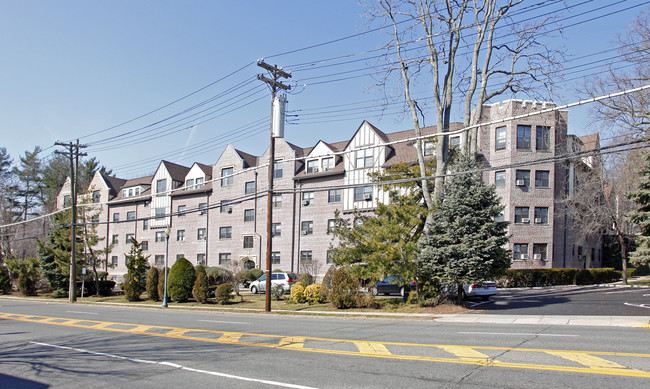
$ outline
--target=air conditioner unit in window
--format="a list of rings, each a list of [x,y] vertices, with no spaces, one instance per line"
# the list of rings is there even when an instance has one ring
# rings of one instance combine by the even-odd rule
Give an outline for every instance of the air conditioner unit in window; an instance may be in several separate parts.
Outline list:
[[[535,217],[534,222],[537,224],[542,224],[542,218],[536,218]]]
[[[363,195],[363,199],[367,201],[372,200],[372,194],[368,193],[367,193]]]
[[[541,260],[542,259],[542,255],[540,254],[534,254],[533,257],[533,259],[537,260]]]
[[[302,235],[308,235],[308,230],[302,230]]]
[[[302,205],[304,206],[308,206],[310,203],[310,201],[308,200],[302,200]]]
[[[528,259],[528,254],[520,254],[520,259],[524,260],[527,259]]]
[[[227,212],[227,213],[231,214],[233,211],[232,212],[232,207],[228,207]]]
[[[516,185],[519,186],[525,186],[525,180],[516,180]]]
[[[521,220],[521,224],[522,223],[526,224],[530,222],[530,219],[528,218],[522,218]]]
[[[319,168],[317,167],[313,167],[311,170],[312,174],[313,173],[319,172]]]

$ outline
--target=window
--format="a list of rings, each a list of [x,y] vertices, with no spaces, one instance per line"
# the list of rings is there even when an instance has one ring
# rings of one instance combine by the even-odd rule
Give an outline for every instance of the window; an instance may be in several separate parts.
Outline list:
[[[206,265],[206,254],[197,254],[197,265]]]
[[[547,244],[533,244],[533,259],[546,261],[547,257]]]
[[[244,212],[244,222],[251,222],[255,220],[255,216],[254,209],[246,209]]]
[[[127,189],[123,189],[122,192],[122,197],[128,197],[128,193]]]
[[[118,257],[116,256],[111,256],[111,265],[112,267],[116,267],[118,264]]]
[[[272,232],[272,237],[277,237],[281,236],[281,223],[272,223],[271,234]]]
[[[252,249],[254,246],[254,240],[252,235],[245,235],[243,238],[243,248],[246,249]]]
[[[148,230],[149,226],[149,221],[150,220],[146,219],[144,220],[143,221],[143,230]]]
[[[547,188],[550,186],[549,183],[549,171],[541,171],[541,170],[535,172],[535,186],[538,187],[543,188]]]
[[[137,186],[134,190],[136,196],[140,194],[140,188],[138,187]]]
[[[157,208],[156,207],[155,212],[156,219],[161,219],[165,217],[166,213],[166,209],[164,208]]]
[[[112,241],[111,239],[112,244],[118,244],[119,242],[119,235],[115,234],[117,235],[112,235]]]
[[[229,264],[231,260],[231,253],[219,253],[219,265],[222,265]]]
[[[304,192],[303,191],[302,196],[303,205],[307,205],[315,203],[314,202],[314,192]],[[304,203],[307,202],[308,202],[308,204]]]
[[[311,160],[307,161],[307,166],[306,173],[314,173],[319,171],[318,166],[318,160]]]
[[[94,215],[92,216],[91,217],[91,223],[99,223],[99,215]]]
[[[157,231],[155,237],[155,242],[164,242],[166,237],[165,232],[161,231]]]
[[[282,178],[283,174],[283,166],[281,161],[277,161],[274,163],[273,174],[273,178]]]
[[[118,222],[120,220],[120,216],[119,213],[114,213],[113,216],[113,222]]]
[[[187,179],[185,183],[185,190],[187,190],[192,189],[192,188],[194,185],[194,179]]]
[[[221,171],[221,178],[222,176],[221,182],[221,186],[228,186],[233,184],[233,178],[234,168],[230,167],[228,168],[223,168]]]
[[[159,266],[164,266],[164,255],[155,255],[154,261],[154,265],[158,267]]]
[[[536,126],[536,151],[550,151],[550,127],[546,126]]]
[[[166,191],[166,187],[167,181],[166,179],[161,179],[156,181],[156,193],[162,193]]]
[[[517,186],[528,187],[530,184],[530,171],[528,170],[516,170],[516,184]]]
[[[300,254],[300,260],[303,261],[307,260],[310,261],[312,260],[312,251],[301,251]]]
[[[186,205],[179,205],[177,209],[177,213],[178,217],[184,217],[186,214]]]
[[[129,197],[133,196],[133,190],[132,188],[128,190],[128,195]]]
[[[185,230],[177,230],[177,241],[185,241]]]
[[[372,187],[368,186],[364,186],[366,187],[355,187],[354,190],[354,201],[357,201],[368,200],[372,198]]]
[[[501,210],[499,214],[494,218],[495,222],[501,222],[505,221],[505,211],[503,210]]]
[[[148,245],[148,241],[144,240],[146,241],[141,241],[141,249],[144,251],[148,251],[149,246]]]
[[[515,207],[515,223],[529,223],[529,207]]]
[[[326,256],[327,256],[326,259],[326,263],[329,264],[333,263],[332,254],[331,250],[328,250]]]
[[[133,234],[127,234],[126,237],[126,242],[127,244],[131,244],[134,242],[131,242],[135,239],[135,235]]]
[[[373,150],[371,149],[365,149],[363,150],[357,150],[356,153],[356,160],[355,167],[357,168],[361,168],[372,167],[373,165]]]
[[[230,226],[226,227],[220,227],[219,238],[222,239],[231,239],[232,237],[232,227]]]
[[[135,211],[128,211],[127,214],[127,220],[134,220],[136,219],[136,215]]]
[[[495,185],[497,188],[501,188],[505,187],[506,181],[506,172],[504,171],[496,171],[495,174]]]
[[[198,228],[197,231],[197,240],[206,240],[207,236],[207,228]]]
[[[495,139],[496,150],[502,150],[506,149],[506,137],[507,133],[506,131],[506,127],[500,127],[496,129],[496,141]]]
[[[460,146],[460,136],[453,136],[455,137],[450,137],[449,144],[449,148],[452,149],[458,149]]]
[[[100,197],[101,195],[99,190],[95,190],[94,192],[93,190],[92,200],[93,198],[93,203],[99,203],[100,201]]]
[[[301,223],[301,227],[302,235],[309,235],[313,234],[313,221],[304,221]]]
[[[182,258],[185,258],[185,255],[182,253],[178,253],[180,254],[176,254],[176,260],[178,260]]]
[[[328,201],[329,203],[336,202],[340,202],[341,200],[341,189],[333,189],[328,191]]]
[[[245,183],[245,194],[254,194],[256,191],[256,186],[254,181],[250,181]]]
[[[272,208],[281,208],[282,206],[282,195],[280,194],[276,195],[273,195],[272,200]]]
[[[280,252],[272,252],[271,255],[271,260],[272,264],[280,264],[281,258],[280,256]]]
[[[518,260],[524,259],[528,259],[528,244],[524,244],[518,243],[520,244],[515,243],[513,249],[513,259]]]
[[[204,178],[202,177],[200,177],[195,179],[195,188],[202,188],[204,185]]]
[[[150,205],[150,201],[149,200],[145,200],[147,201],[144,201],[144,207],[148,207]]]
[[[548,224],[548,207],[535,207],[534,210],[534,223],[537,224]]]
[[[334,159],[333,157],[327,157],[329,158],[324,158],[323,157],[321,165],[323,171],[327,171],[330,170],[334,168]]]
[[[423,149],[424,156],[431,156],[435,154],[435,146],[433,142],[427,141],[429,142],[424,142],[424,151]]]
[[[335,225],[335,219],[329,219],[327,222],[327,233],[331,233],[334,231]]]
[[[64,207],[68,207],[71,206],[71,197],[70,195],[66,195],[64,196],[63,205]]]
[[[517,150],[530,150],[531,144],[531,125],[517,125]]]
[[[231,213],[232,211],[232,206],[231,204],[232,202],[228,200],[222,200],[220,209],[220,213]]]
[[[207,203],[200,203],[199,206],[199,215],[206,215],[208,210],[208,208]]]

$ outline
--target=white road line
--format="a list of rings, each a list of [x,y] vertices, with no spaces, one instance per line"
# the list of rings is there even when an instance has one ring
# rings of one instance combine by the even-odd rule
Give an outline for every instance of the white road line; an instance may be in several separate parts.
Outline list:
[[[470,306],[472,307],[474,307],[484,304],[492,302],[490,301],[482,301],[484,302],[480,302],[474,303]]]
[[[259,383],[287,388],[306,389],[315,389],[317,388],[306,386],[286,383],[240,376],[212,371],[195,369],[169,362],[158,362],[127,357],[111,354],[96,352],[88,350],[39,342],[30,342],[28,343],[44,346],[68,350],[95,355],[124,360],[137,363],[156,364],[186,371],[211,375],[238,380]]]
[[[533,336],[538,336],[559,337],[578,337],[581,335],[565,334],[547,334],[525,333],[505,333],[485,332],[457,332],[460,334],[470,334],[493,335],[503,335],[510,336],[514,335]]]
[[[624,303],[624,305],[638,307],[643,308],[650,309],[650,304],[638,304]]]
[[[626,293],[631,293],[638,292],[638,290],[630,289],[628,290],[623,290],[608,292],[603,293],[605,294],[609,294]]]
[[[238,324],[245,324],[247,325],[252,323],[245,322],[227,321],[206,320],[197,320],[200,322],[206,322],[219,323]]]
[[[91,312],[77,311],[65,311],[68,313],[73,313],[84,314],[97,315],[98,313]]]

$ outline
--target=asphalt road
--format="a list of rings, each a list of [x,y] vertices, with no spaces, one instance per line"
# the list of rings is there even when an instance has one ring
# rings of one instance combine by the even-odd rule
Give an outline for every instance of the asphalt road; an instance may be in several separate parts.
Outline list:
[[[530,388],[552,387],[595,388],[611,387],[644,388],[650,386],[650,330],[640,328],[440,323],[428,320],[351,319],[255,314],[239,314],[36,302],[0,299],[0,388],[88,387],[93,388],[175,388],[179,387],[256,388],[265,387],[370,388],[387,387],[428,388],[435,387]]]
[[[466,305],[474,309],[481,309],[483,313],[517,315],[575,315],[588,316],[592,315],[637,316],[650,315],[650,288],[609,287],[589,286],[568,286],[559,287],[528,289],[500,289],[497,295],[490,298],[489,302],[468,301]]]

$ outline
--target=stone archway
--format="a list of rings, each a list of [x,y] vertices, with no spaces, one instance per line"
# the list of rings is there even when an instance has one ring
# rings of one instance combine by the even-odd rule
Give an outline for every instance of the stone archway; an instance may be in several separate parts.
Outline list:
[[[249,270],[255,268],[255,257],[247,256],[240,258],[240,264],[241,262],[242,269]]]

